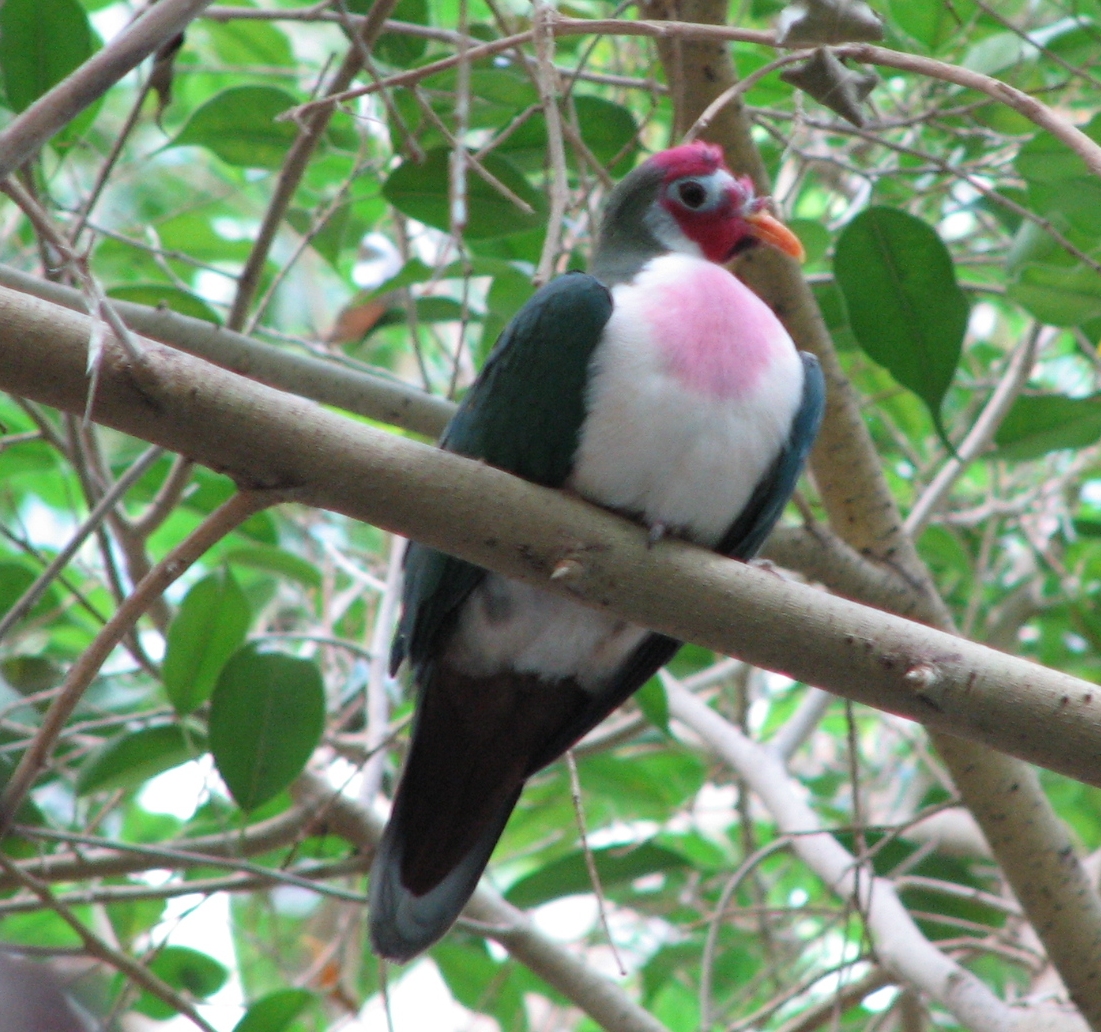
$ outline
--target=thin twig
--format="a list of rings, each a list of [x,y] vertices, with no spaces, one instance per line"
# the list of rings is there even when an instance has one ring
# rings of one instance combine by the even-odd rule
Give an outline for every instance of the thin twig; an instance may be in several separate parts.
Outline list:
[[[537,80],[546,126],[551,169],[550,190],[550,208],[545,239],[534,279],[535,286],[543,286],[552,276],[560,245],[563,220],[569,199],[567,170],[562,130],[562,122],[557,99],[557,77],[554,67],[554,37],[553,28],[554,10],[546,0],[536,0],[534,7],[534,38],[537,61]]]
[[[710,1030],[713,1024],[712,980],[719,933],[729,902],[745,878],[765,859],[781,849],[789,847],[791,843],[790,837],[780,836],[755,851],[742,862],[725,884],[710,920],[700,963],[699,992],[700,1026],[701,1030]]]
[[[795,53],[783,55],[770,62],[741,79],[729,87],[709,104],[683,136],[683,143],[691,142],[707,129],[718,113],[726,106],[745,93],[773,71],[807,57],[803,50]]]
[[[1008,364],[998,385],[967,435],[957,448],[957,455],[948,459],[914,505],[904,523],[905,532],[916,538],[954,483],[971,462],[987,448],[1031,374],[1042,329],[1040,322],[1034,322]]]
[[[572,750],[567,750],[565,756],[571,784],[571,793],[579,835],[589,877],[597,902],[600,922],[614,959],[622,977],[626,977],[627,973],[613,938],[607,918],[606,901],[593,854],[588,842],[581,790],[581,785],[576,762]]]

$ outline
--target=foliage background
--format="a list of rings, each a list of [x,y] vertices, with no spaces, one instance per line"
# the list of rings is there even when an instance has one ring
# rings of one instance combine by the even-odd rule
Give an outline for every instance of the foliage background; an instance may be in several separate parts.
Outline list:
[[[35,199],[51,220],[45,228],[9,199],[0,206],[0,257],[7,267],[71,285],[87,270],[114,299],[169,309],[245,332],[288,352],[324,357],[341,370],[401,380],[446,399],[459,396],[538,274],[583,267],[594,215],[612,180],[673,139],[678,84],[647,35],[562,33],[554,41],[557,105],[546,118],[547,70],[527,44],[432,75],[406,75],[466,47],[531,28],[527,4],[400,0],[357,80],[380,88],[342,104],[303,155],[299,120],[275,118],[312,98],[354,49],[366,0],[302,5],[269,1],[253,8],[216,4],[188,28],[182,47],[118,82],[17,173],[10,197]],[[47,959],[102,1027],[139,1028],[183,1010],[221,1030],[383,1028],[379,967],[363,943],[364,853],[301,805],[304,764],[367,807],[394,787],[411,705],[383,668],[399,583],[400,547],[387,533],[325,512],[289,504],[251,516],[151,607],[85,692],[4,844],[0,932],[5,954]],[[1098,471],[1101,183],[1068,147],[992,97],[934,76],[884,67],[856,126],[782,79],[772,46],[734,41],[729,48],[741,76],[764,71],[741,98],[779,210],[805,242],[809,280],[911,536],[962,634],[1096,681],[1101,645],[1101,475]],[[775,814],[670,711],[657,680],[576,751],[581,800],[618,961],[598,920],[564,762],[533,778],[495,856],[491,883],[672,1030],[953,1025],[959,1018],[883,965],[852,900],[835,896],[778,831]],[[672,664],[665,687],[688,686],[755,741],[782,743],[789,781],[843,845],[893,882],[924,935],[1011,1004],[1050,1000],[1063,992],[943,764],[916,725],[687,646]],[[0,672],[0,771],[13,771],[61,684],[131,587],[234,491],[229,478],[15,396],[0,403]],[[997,77],[1036,97],[1101,143],[1101,6],[1093,1],[883,0],[884,46]],[[137,5],[89,0],[6,0],[0,11],[3,116],[14,118],[121,29]],[[596,1027],[564,994],[471,927],[460,927],[428,956],[457,1004],[454,1027],[548,1030]],[[1041,784],[1084,856],[1101,848],[1098,790],[1045,772]],[[172,941],[180,913],[228,891],[231,964]],[[17,604],[79,527],[92,533],[27,612]],[[731,5],[730,25],[767,31],[783,5],[751,0]],[[788,519],[826,534],[827,508],[808,479]],[[632,6],[577,0],[558,9],[576,19],[634,18]],[[136,461],[138,478],[102,520],[87,515]],[[285,209],[272,201],[300,158],[301,179]],[[119,969],[129,957],[157,977],[139,985]]]

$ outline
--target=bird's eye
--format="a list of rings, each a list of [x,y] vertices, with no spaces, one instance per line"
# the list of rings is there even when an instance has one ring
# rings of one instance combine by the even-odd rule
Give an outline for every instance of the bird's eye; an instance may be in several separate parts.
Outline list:
[[[679,185],[678,192],[681,201],[690,209],[698,209],[704,205],[708,197],[706,188],[696,180],[687,180]]]

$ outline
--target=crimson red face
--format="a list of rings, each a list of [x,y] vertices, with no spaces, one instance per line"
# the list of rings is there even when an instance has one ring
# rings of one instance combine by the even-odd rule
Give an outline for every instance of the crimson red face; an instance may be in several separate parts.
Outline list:
[[[749,177],[735,177],[725,165],[721,149],[717,145],[695,142],[661,152],[649,160],[663,171],[663,184],[660,196],[661,206],[673,217],[683,235],[696,244],[708,260],[722,264],[754,242],[766,243],[799,260],[805,256],[802,245],[794,234],[767,211],[768,199],[756,197]]]

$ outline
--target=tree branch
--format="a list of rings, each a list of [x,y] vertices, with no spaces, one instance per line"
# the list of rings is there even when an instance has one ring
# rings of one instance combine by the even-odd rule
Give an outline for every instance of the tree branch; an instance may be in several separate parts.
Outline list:
[[[539,487],[471,460],[359,424],[145,340],[143,368],[135,369],[112,341],[105,348],[93,419],[185,454],[236,479],[246,489],[283,491],[295,500],[341,512],[601,609],[613,609],[628,619],[958,735],[969,737],[1090,783],[1101,784],[1101,692],[1088,682],[837,597],[671,539],[648,548],[644,530],[571,496]],[[83,408],[86,317],[0,288],[0,388],[71,411]],[[550,573],[567,558],[576,576],[551,580]]]

